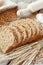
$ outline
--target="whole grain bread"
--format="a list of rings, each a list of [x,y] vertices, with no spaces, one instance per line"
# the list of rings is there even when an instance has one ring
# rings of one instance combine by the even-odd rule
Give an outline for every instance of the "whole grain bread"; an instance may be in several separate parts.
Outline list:
[[[0,14],[0,20],[2,23],[3,24],[0,23],[0,25],[2,25],[12,21],[13,20],[17,18],[17,13],[16,15],[17,9],[18,8],[12,8],[14,9],[9,9],[1,13]]]
[[[43,26],[36,22],[36,21],[29,19],[19,19],[21,20],[17,20],[17,22],[13,21],[15,22],[11,22],[8,26],[4,26],[0,28],[0,47],[4,54],[5,53],[8,51],[10,50],[8,49],[14,48],[20,46],[24,44],[27,44],[27,42],[33,42],[37,40],[35,39],[41,38],[39,37],[43,36]],[[12,23],[14,24],[11,24]],[[42,30],[42,31],[41,32],[41,30]],[[37,36],[38,36],[38,37],[37,38]]]

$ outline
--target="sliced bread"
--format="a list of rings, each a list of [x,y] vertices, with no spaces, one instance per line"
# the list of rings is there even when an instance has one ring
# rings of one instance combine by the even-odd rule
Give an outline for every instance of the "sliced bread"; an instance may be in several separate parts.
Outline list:
[[[1,28],[0,31],[0,47],[3,53],[7,52],[8,49],[12,48],[13,44],[16,43],[15,36],[12,30],[13,29],[11,29],[8,27],[5,26]]]

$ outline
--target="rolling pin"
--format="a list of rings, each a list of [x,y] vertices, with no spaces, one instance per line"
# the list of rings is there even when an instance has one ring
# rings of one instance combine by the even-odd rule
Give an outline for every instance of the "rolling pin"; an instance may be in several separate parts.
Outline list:
[[[18,10],[17,13],[17,14],[19,17],[28,16],[32,13],[33,13],[41,9],[43,9],[43,0],[38,0],[36,1],[35,1],[31,3],[26,7],[28,8]]]

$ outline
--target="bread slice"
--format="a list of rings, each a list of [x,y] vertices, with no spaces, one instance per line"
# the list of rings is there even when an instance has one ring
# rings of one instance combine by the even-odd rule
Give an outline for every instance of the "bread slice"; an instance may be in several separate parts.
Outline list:
[[[13,26],[9,28],[11,28],[11,30],[12,28],[15,33],[16,34],[18,43],[21,43],[22,38],[21,33],[18,29],[17,26]]]
[[[20,20],[18,20],[20,21],[16,23],[23,26],[24,26],[28,32],[28,36],[30,37],[32,37],[30,39],[28,38],[29,43],[31,41],[32,41],[35,36],[36,32],[36,30],[34,26],[31,22],[31,20],[27,19],[23,19],[25,20],[22,19]],[[31,29],[30,32],[28,29],[32,28]],[[32,36],[29,36],[30,35],[32,34]],[[30,26],[30,28],[28,27]],[[13,23],[13,25],[14,25],[14,24]]]
[[[33,24],[28,22],[28,27],[30,25],[32,31],[31,34],[32,34],[29,40],[30,41],[32,41],[34,39],[35,35],[35,29],[33,25],[31,25]]]
[[[14,46],[15,45],[12,45],[16,43],[15,36],[12,30],[8,27],[5,26],[0,29],[1,30],[0,33],[0,47],[3,53],[8,52],[6,51]]]
[[[27,19],[28,21],[31,20],[30,21],[33,25],[36,30],[35,29],[36,35],[34,37],[35,42],[37,38],[38,39],[40,36],[40,27],[39,29],[40,25],[38,22],[37,22],[33,20],[29,19]]]
[[[28,35],[27,34],[26,30],[22,25],[20,26],[19,24],[18,28],[21,30],[22,34],[22,42],[21,43],[25,44],[23,43],[27,41],[24,40],[26,40]]]
[[[24,24],[26,25],[22,24],[22,26],[26,29],[27,33],[27,39],[28,41],[26,42],[29,42],[29,38],[31,37],[31,30],[30,26],[27,25],[29,24]]]
[[[36,40],[37,39],[40,38],[40,34],[42,34],[40,33],[41,29],[40,29],[42,26],[40,27],[40,24],[37,22],[31,19],[28,18],[27,19],[21,19],[16,21],[16,24],[20,24],[20,25],[23,24],[23,25],[26,24],[26,21],[27,23],[30,23],[30,24],[28,24],[30,27],[31,28],[31,25],[32,25],[33,28],[36,28],[34,29],[35,30],[33,35],[34,35],[33,37],[34,37],[34,40]],[[10,25],[14,25],[15,24],[15,22],[12,22]],[[31,30],[32,33],[32,30]],[[32,37],[31,38],[33,39]],[[30,24],[32,24],[30,25]],[[37,37],[39,37],[37,38]],[[43,32],[42,32],[43,33]]]
[[[16,20],[14,23],[14,21],[9,24],[9,26],[13,27],[11,26],[17,26],[21,32],[22,34],[21,33],[22,37],[22,41],[26,40],[28,35],[27,36],[27,32],[25,28],[21,25],[23,23],[20,21],[24,21],[26,19],[22,19],[20,20]],[[16,22],[16,23],[15,24],[15,22]],[[22,42],[21,41],[21,43],[22,43]]]
[[[34,41],[34,37],[35,38],[37,33],[35,32],[37,32],[36,28],[32,22],[34,21],[32,20],[31,19],[29,23],[29,19],[27,19],[28,23],[27,21],[28,26],[29,24],[32,30],[31,34],[32,33],[33,33],[30,39],[32,38]]]
[[[36,28],[37,32],[35,40],[38,40],[36,39],[40,38],[40,24],[37,22],[34,21],[32,22]]]

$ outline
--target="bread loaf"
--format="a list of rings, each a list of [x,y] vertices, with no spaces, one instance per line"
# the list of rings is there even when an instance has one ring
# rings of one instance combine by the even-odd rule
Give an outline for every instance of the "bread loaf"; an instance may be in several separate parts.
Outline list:
[[[7,23],[10,22],[16,18],[17,18],[16,11],[18,10],[15,8],[11,9],[9,9],[1,13],[0,14],[0,21],[1,21],[0,25],[2,25]],[[2,23],[3,24],[1,24],[1,23]]]
[[[8,0],[0,0],[0,23],[1,21],[0,25],[3,25],[9,22],[10,22],[16,18],[17,18],[17,17],[16,13],[18,9],[18,5],[14,2],[10,0],[6,1]]]
[[[19,46],[27,43],[28,42],[33,42],[39,39],[40,39],[41,36],[43,36],[43,26],[33,20],[29,19],[22,19],[18,20],[16,22],[12,22],[7,26],[5,26],[1,27],[0,32],[0,47],[3,52],[4,53],[5,53],[11,49]],[[42,31],[41,32],[41,30],[42,30]]]

